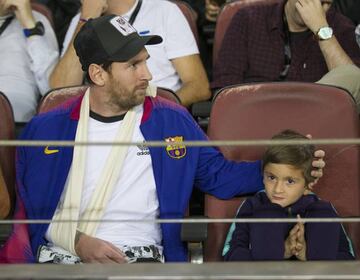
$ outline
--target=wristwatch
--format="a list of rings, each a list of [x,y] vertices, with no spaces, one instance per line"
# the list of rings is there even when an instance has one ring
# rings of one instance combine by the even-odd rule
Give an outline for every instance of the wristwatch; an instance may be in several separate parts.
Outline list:
[[[27,38],[34,35],[40,35],[40,36],[44,35],[45,30],[43,25],[42,22],[38,21],[35,26],[34,28],[28,29],[23,29],[24,34]]]
[[[326,27],[321,27],[315,35],[316,39],[320,41],[324,40],[328,40],[328,39],[332,38],[333,34],[333,29],[331,27],[325,26]]]

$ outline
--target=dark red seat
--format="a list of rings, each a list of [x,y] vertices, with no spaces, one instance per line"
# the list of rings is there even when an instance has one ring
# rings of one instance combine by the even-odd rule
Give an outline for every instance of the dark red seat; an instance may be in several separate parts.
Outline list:
[[[88,87],[87,85],[82,85],[80,86],[75,86],[59,88],[51,90],[42,98],[38,106],[38,113],[44,113],[49,111],[64,103],[72,98],[78,97],[85,92]],[[174,92],[168,89],[162,88],[157,88],[157,94],[160,96],[170,100],[176,103],[181,104],[179,99]]]
[[[15,147],[7,146],[0,146],[0,168],[2,168],[3,173],[5,182],[7,186],[11,201],[11,205],[14,206],[15,196]],[[0,140],[15,140],[15,125],[13,111],[9,101],[5,95],[0,91],[0,110],[1,114],[0,121]]]
[[[285,129],[290,128],[305,134],[311,134],[314,139],[359,138],[359,120],[354,101],[348,92],[335,87],[309,83],[293,82],[275,83],[262,83],[234,86],[222,89],[216,97],[212,108],[208,130],[208,134],[211,140],[221,140],[270,139],[272,135]],[[324,176],[315,187],[314,191],[323,199],[332,202],[341,217],[360,216],[360,205],[359,174],[360,170],[359,155],[359,147],[355,145],[337,145],[333,144],[317,147],[326,151],[326,167],[324,171]],[[210,224],[208,230],[208,239],[205,245],[205,252],[204,257],[206,261],[217,261],[222,260],[221,253],[228,229],[230,224]],[[235,198],[229,201],[219,200],[207,194],[205,200],[205,214],[210,218],[233,218],[240,203],[241,198]],[[227,159],[236,160],[260,160],[265,147],[254,147],[234,146],[232,147],[219,147]],[[360,232],[357,224],[345,224],[358,252],[360,248]]]

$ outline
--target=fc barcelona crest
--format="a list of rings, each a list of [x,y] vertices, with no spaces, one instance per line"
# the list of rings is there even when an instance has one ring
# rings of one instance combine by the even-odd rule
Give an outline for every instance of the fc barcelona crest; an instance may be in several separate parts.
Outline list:
[[[170,145],[166,146],[166,150],[168,155],[172,158],[176,159],[180,159],[184,157],[186,154],[186,149],[185,145],[181,145],[177,144],[178,145]],[[165,139],[165,142],[171,143],[174,142],[183,142],[183,136],[177,136],[173,137],[169,137]]]

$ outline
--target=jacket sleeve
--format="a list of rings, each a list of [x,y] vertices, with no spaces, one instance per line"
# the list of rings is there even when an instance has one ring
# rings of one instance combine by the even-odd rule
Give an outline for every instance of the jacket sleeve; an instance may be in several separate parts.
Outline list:
[[[236,223],[230,242],[230,247],[224,256],[224,261],[243,261],[252,260],[250,245],[249,228],[249,223]],[[236,218],[248,218],[252,217],[252,207],[248,198],[240,207]]]
[[[305,235],[307,247],[307,253],[306,251],[307,260],[337,260],[354,259],[349,241],[340,223],[307,223],[305,226]],[[305,218],[334,218],[338,217],[337,213],[330,203],[323,201],[318,201],[311,204],[306,211]]]
[[[241,223],[236,225],[236,228],[233,234],[229,251],[225,257],[225,260],[231,261],[262,260],[284,260],[284,245],[287,234],[287,223]],[[252,211],[249,203],[244,205],[244,210],[240,209],[237,218],[284,218],[285,214],[282,208],[278,205],[269,203],[257,206]]]

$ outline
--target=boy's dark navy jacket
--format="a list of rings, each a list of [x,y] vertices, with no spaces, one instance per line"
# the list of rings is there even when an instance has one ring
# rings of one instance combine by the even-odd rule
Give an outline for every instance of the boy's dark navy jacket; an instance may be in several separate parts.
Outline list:
[[[284,260],[284,243],[294,223],[237,223],[230,242],[230,248],[224,256],[225,260],[230,261],[269,260]],[[330,203],[320,200],[315,194],[311,194],[303,196],[295,203],[288,207],[284,208],[277,204],[271,203],[264,191],[261,191],[252,197],[247,199],[240,207],[236,218],[290,218],[296,217],[298,213],[303,218],[327,218],[338,217],[337,213]],[[307,260],[352,260],[354,257],[351,242],[340,223],[314,223],[310,222],[305,224],[306,256]],[[225,252],[229,244],[226,244],[224,250]]]

